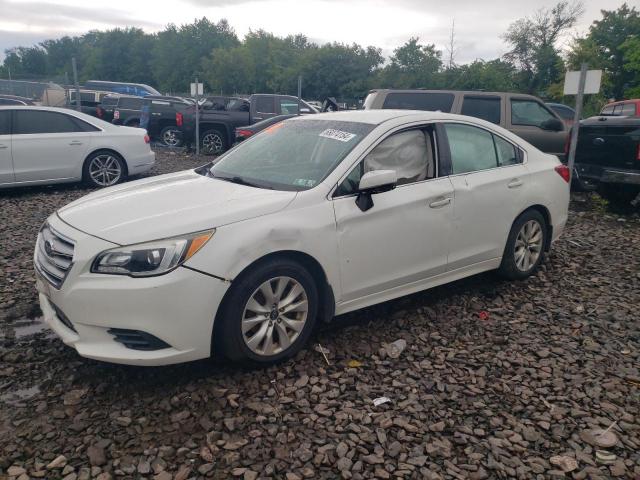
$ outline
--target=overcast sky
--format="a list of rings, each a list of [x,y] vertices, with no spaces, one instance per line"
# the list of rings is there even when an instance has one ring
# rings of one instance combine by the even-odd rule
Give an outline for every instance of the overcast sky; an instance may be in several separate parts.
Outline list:
[[[530,15],[540,8],[553,6],[558,0],[307,0],[178,0],[162,1],[154,0],[42,0],[36,1],[0,0],[0,59],[4,58],[4,50],[16,46],[29,46],[45,39],[78,34],[94,29],[135,26],[150,32],[161,30],[167,23],[184,24],[205,16],[214,22],[225,17],[240,38],[250,30],[263,29],[278,35],[301,33],[317,43],[334,41],[381,47],[386,56],[412,36],[419,36],[423,43],[434,43],[444,51],[454,18],[457,50],[456,63],[464,63],[478,59],[493,59],[505,53],[505,46],[499,37],[516,18]],[[583,0],[585,12],[572,34],[583,34],[594,19],[600,19],[600,9],[614,10],[623,4],[624,0]],[[639,0],[627,0],[628,5],[635,5]]]

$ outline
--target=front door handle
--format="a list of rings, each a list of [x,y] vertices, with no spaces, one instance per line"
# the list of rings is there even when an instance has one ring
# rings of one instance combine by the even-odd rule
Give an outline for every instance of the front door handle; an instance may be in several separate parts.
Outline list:
[[[68,144],[72,146],[77,146],[82,145],[82,142],[78,141],[73,141]]]
[[[431,202],[429,205],[430,208],[438,208],[447,205],[451,203],[451,197],[447,197],[442,199]]]
[[[515,178],[510,181],[507,186],[511,189],[514,188],[516,188],[522,186],[524,182],[520,179],[519,178]]]
[[[0,149],[7,149],[8,147],[7,145],[1,144],[0,145]]]

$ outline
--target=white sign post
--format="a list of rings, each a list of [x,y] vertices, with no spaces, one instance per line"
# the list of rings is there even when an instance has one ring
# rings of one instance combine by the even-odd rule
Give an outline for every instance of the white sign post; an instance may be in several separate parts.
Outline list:
[[[564,87],[564,95],[576,95],[576,103],[573,127],[571,131],[570,148],[567,163],[570,174],[570,184],[573,177],[580,120],[582,114],[583,98],[583,94],[592,94],[599,93],[602,74],[602,70],[587,70],[587,63],[582,63],[580,71],[572,71],[566,73]]]
[[[200,155],[200,143],[199,120],[199,96],[203,94],[203,84],[198,82],[197,76],[195,82],[190,84],[191,91],[191,95],[195,97],[195,129],[196,151],[196,155]]]

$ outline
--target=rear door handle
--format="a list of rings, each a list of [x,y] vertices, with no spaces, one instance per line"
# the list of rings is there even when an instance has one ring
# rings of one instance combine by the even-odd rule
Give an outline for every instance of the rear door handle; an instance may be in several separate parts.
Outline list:
[[[429,205],[430,208],[438,208],[447,205],[451,203],[451,197],[447,197],[442,199],[431,202]]]
[[[1,144],[0,145],[0,149],[7,149],[8,147],[7,145]]]
[[[73,141],[68,144],[72,146],[77,146],[82,145],[82,142],[78,141]]]
[[[522,186],[524,182],[520,179],[519,178],[515,178],[510,181],[507,186],[511,189],[514,188],[516,188]]]

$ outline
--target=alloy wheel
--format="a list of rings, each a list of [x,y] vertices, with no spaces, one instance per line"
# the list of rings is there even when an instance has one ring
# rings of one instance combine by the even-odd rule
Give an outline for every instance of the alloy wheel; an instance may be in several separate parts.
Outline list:
[[[543,246],[543,233],[542,228],[539,222],[535,220],[529,220],[523,225],[516,238],[514,249],[514,257],[516,266],[520,271],[525,272],[531,269],[537,262],[541,254]]]
[[[214,154],[221,153],[224,147],[223,139],[219,134],[215,133],[207,133],[202,140],[202,149],[205,154]]]
[[[162,139],[164,144],[171,147],[175,147],[180,145],[181,141],[178,130],[166,130],[163,134]]]
[[[276,277],[266,281],[256,289],[247,302],[244,309],[241,324],[243,339],[248,348],[254,353],[261,356],[272,356],[287,350],[297,339],[303,330],[308,316],[309,309],[307,293],[301,283],[290,277]]]
[[[119,161],[112,155],[104,154],[94,157],[91,161],[89,167],[89,174],[93,182],[97,185],[104,187],[114,185],[119,181],[122,175],[122,168]]]

